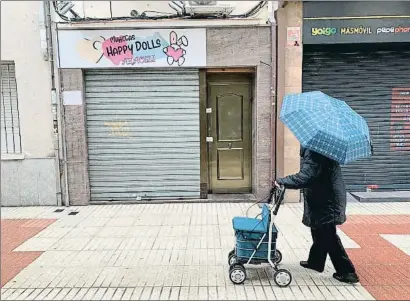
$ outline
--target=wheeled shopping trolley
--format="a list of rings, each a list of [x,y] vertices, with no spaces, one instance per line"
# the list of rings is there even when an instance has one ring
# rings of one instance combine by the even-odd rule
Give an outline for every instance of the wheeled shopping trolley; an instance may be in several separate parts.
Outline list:
[[[289,270],[277,268],[282,259],[282,254],[276,247],[278,231],[274,223],[285,194],[285,188],[277,188],[275,187],[271,189],[269,198],[267,204],[263,204],[262,209],[262,213],[255,218],[241,217],[234,217],[232,221],[235,234],[235,248],[228,254],[229,272],[229,278],[235,284],[241,284],[245,282],[247,276],[245,266],[251,264],[251,265],[267,263],[271,266],[274,271],[274,281],[280,287],[286,287],[292,282],[292,276]],[[261,214],[261,218],[257,217]]]

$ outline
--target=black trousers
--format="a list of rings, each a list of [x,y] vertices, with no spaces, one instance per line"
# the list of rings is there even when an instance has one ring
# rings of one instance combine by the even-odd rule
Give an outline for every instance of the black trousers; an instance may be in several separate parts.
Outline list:
[[[323,271],[325,267],[326,260],[328,253],[337,274],[355,273],[355,268],[348,256],[337,233],[336,225],[325,225],[315,228],[311,228],[311,232],[313,241],[313,244],[310,250],[308,261],[309,265],[310,265],[318,270]]]

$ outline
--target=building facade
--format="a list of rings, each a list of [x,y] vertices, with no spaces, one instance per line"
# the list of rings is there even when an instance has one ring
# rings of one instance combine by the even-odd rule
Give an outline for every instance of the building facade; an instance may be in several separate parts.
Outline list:
[[[348,190],[353,191],[364,191],[370,188],[389,191],[410,189],[410,126],[409,119],[410,97],[410,3],[403,1],[376,2],[362,1],[349,2],[335,1],[322,2],[311,1],[302,3],[290,3],[279,11],[278,22],[278,97],[279,103],[286,93],[320,90],[337,98],[341,98],[368,121],[374,149],[374,156],[370,159],[359,161],[341,168]],[[277,159],[279,163],[278,175],[296,172],[299,168],[299,145],[295,137],[279,122],[278,127]],[[299,195],[295,193],[291,198],[298,199]]]
[[[50,66],[50,58],[44,43],[46,38],[44,24],[44,16],[40,1],[27,1],[23,4],[2,0],[1,5],[1,138],[1,206],[57,205],[59,201],[58,177],[56,177],[56,157],[55,136],[53,121],[52,88]]]
[[[264,196],[268,193],[274,174],[272,155],[272,119],[275,115],[272,89],[272,36],[265,6],[257,18],[246,19],[206,20],[127,21],[59,23],[57,27],[59,70],[61,77],[61,96],[64,108],[64,120],[66,152],[68,202],[73,205],[85,205],[91,202],[139,201],[210,198],[212,194],[235,194]]]
[[[235,2],[234,18],[211,19],[153,18],[143,17],[155,12],[174,13],[166,1],[139,1],[118,3],[109,1],[74,1],[70,17],[77,16],[77,20],[68,20],[59,7],[36,1],[23,6],[2,1],[2,108],[2,156],[1,167],[2,189],[1,206],[52,205],[86,205],[91,202],[112,201],[139,201],[211,198],[215,195],[227,194],[234,199],[241,195],[247,199],[266,195],[275,176],[274,143],[275,110],[274,69],[272,51],[275,40],[269,19],[276,4],[252,1]],[[28,36],[15,44],[14,38]],[[140,16],[132,19],[129,14]]]
[[[342,168],[349,191],[360,191],[373,187],[385,190],[410,190],[409,120],[409,3],[402,1],[381,2],[357,1],[309,1],[305,2],[281,1],[268,2],[238,1],[230,19],[156,18],[160,15],[175,13],[165,1],[75,1],[69,19],[56,8],[37,1],[22,6],[2,1],[2,36],[1,173],[2,183],[1,206],[42,205],[86,205],[91,202],[140,201],[211,198],[222,194],[228,199],[263,198],[267,193],[274,178],[299,171],[300,164],[298,140],[277,119],[284,94],[306,91],[320,90],[342,99],[367,119],[373,140],[375,157]],[[286,201],[299,202],[301,197],[298,191],[287,191]]]

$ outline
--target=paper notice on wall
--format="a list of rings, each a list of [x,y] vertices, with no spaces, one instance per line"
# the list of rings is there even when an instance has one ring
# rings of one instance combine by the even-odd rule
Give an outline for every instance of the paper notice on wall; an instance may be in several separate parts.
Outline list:
[[[398,151],[410,151],[410,88],[394,88],[392,91],[391,114],[391,133],[390,144],[391,150]]]
[[[82,92],[80,91],[64,91],[63,94],[63,101],[64,105],[82,105],[83,103],[82,96]]]
[[[294,46],[300,46],[301,30],[301,28],[299,27],[288,27],[287,30],[287,46],[291,47]]]

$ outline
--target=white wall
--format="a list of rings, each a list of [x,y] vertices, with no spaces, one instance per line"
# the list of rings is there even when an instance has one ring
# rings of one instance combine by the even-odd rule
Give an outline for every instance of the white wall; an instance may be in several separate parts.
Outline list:
[[[169,13],[175,13],[175,11],[169,7],[168,2],[170,1],[73,1],[75,4],[74,10],[82,17],[103,18],[111,17],[110,6],[111,2],[112,17],[129,17],[131,10],[136,10],[140,13],[144,11],[155,11]],[[259,1],[221,1],[219,2],[234,3],[236,7],[232,14],[240,14],[245,12],[257,5]],[[255,17],[267,19],[267,5]],[[152,16],[156,14],[146,12],[148,16]]]
[[[11,60],[15,62],[16,70],[16,78],[18,93],[22,147],[25,158],[45,158],[54,156],[53,145],[53,127],[51,101],[51,86],[49,62],[43,60],[40,43],[39,24],[40,1],[1,1],[1,60]]]
[[[1,60],[10,60],[15,62],[17,89],[19,105],[22,148],[24,157],[11,156],[7,154],[1,154],[1,206],[24,206],[57,205],[56,184],[56,174],[53,138],[54,134],[51,101],[51,82],[49,62],[44,61],[40,43],[39,23],[40,1],[1,1]]]

